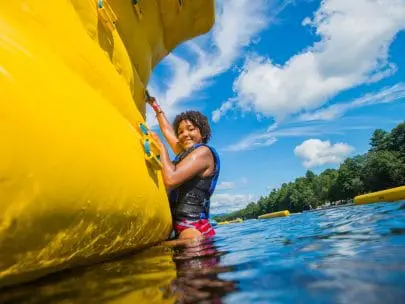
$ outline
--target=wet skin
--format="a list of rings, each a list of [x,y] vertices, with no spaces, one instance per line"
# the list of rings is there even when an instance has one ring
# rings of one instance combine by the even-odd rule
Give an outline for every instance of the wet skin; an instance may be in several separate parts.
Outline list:
[[[163,166],[162,170],[164,183],[168,191],[177,187],[196,176],[206,177],[211,176],[215,171],[215,167],[213,155],[208,147],[200,147],[192,152],[183,159],[180,163],[175,166],[170,159],[166,148],[157,135],[153,133],[152,135],[161,148],[161,159]],[[194,144],[203,143],[204,139],[199,128],[195,126],[188,120],[184,120],[180,122],[177,132],[178,142],[182,149],[186,150],[192,147]],[[197,238],[201,236],[201,232],[194,228],[190,228],[181,232],[179,239],[184,239]]]

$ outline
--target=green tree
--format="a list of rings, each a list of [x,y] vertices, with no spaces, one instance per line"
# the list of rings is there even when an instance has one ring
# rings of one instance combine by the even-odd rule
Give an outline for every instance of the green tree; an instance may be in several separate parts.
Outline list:
[[[309,183],[312,183],[316,177],[316,175],[313,171],[309,170],[307,170],[305,176],[305,177]]]
[[[260,215],[261,215],[260,209],[258,204],[253,202],[251,203],[249,203],[244,210],[244,211],[242,214],[242,218],[244,219],[255,218]]]
[[[340,200],[345,200],[353,198],[355,196],[364,192],[364,184],[362,180],[362,169],[364,165],[365,157],[364,155],[346,159],[341,165],[338,171],[338,176],[336,180],[337,189],[334,190],[339,192],[336,195],[335,199],[337,198]]]
[[[405,184],[405,122],[398,125],[390,133],[380,129],[375,130],[370,140],[370,151],[366,154],[346,159],[340,166],[338,170],[332,169],[327,169],[318,176],[308,169],[304,177],[300,177],[289,183],[285,183],[278,189],[273,189],[268,196],[260,197],[257,203],[251,202],[243,209],[218,218],[218,220],[230,220],[239,217],[246,218],[254,218],[261,214],[288,209],[292,212],[297,212],[322,205],[326,202],[350,199],[359,194],[399,186]]]
[[[301,185],[296,184],[296,187],[293,188],[290,193],[289,198],[289,206],[288,210],[292,212],[299,212],[304,210],[308,210],[312,208],[316,208],[317,204],[317,200],[313,191],[308,185],[301,184]]]
[[[315,192],[320,201],[320,204],[324,204],[325,202],[329,202],[334,201],[330,194],[331,194],[331,190],[334,185],[335,184],[338,177],[338,171],[334,169],[327,169],[321,173],[317,181],[317,191]]]
[[[389,148],[390,140],[390,134],[387,132],[381,129],[376,129],[373,133],[373,134],[370,140],[370,144],[371,148],[370,151],[379,151],[386,150]]]
[[[405,157],[405,121],[397,126],[391,131],[390,136],[389,148],[391,151],[395,151],[400,153],[402,157]]]
[[[262,196],[261,196],[258,201],[257,203],[259,208],[260,213],[262,214],[266,213],[267,207],[267,198]]]
[[[405,166],[404,162],[401,158],[399,152],[386,151],[368,152],[363,173],[364,186],[367,192],[376,191],[390,188],[403,185],[405,184]]]

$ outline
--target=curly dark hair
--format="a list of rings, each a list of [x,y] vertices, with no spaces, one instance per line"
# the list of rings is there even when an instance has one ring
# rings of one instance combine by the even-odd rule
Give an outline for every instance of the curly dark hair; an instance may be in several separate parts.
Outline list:
[[[189,111],[183,112],[177,115],[174,120],[173,125],[174,130],[176,134],[177,137],[178,135],[178,128],[182,120],[189,120],[192,124],[200,130],[203,139],[203,143],[207,143],[209,140],[211,136],[211,130],[208,121],[207,117],[200,112],[191,110]]]

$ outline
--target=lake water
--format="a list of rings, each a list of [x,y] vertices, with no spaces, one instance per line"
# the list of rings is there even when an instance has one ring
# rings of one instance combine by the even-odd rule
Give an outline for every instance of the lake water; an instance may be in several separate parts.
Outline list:
[[[105,263],[61,272],[32,283],[0,291],[0,303],[195,303],[386,303],[405,303],[405,202],[350,206],[292,215],[290,217],[265,220],[250,220],[242,223],[217,226],[217,235],[214,239],[183,247],[173,248],[158,246]]]

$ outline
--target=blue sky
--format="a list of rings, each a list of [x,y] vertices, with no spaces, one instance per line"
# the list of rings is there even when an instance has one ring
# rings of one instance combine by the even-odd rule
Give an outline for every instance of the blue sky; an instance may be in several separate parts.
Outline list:
[[[171,121],[178,112],[190,109],[200,110],[209,118],[213,133],[211,144],[221,153],[222,169],[218,187],[212,199],[212,213],[219,213],[237,210],[282,184],[305,174],[307,168],[319,173],[327,168],[336,168],[347,157],[368,151],[368,141],[375,128],[389,130],[405,119],[405,0],[326,0],[322,1],[300,0],[281,1],[259,0],[216,0],[216,25],[209,33],[182,44],[156,67],[149,85],[149,90],[159,100]],[[148,123],[156,126],[155,117],[148,111]]]

